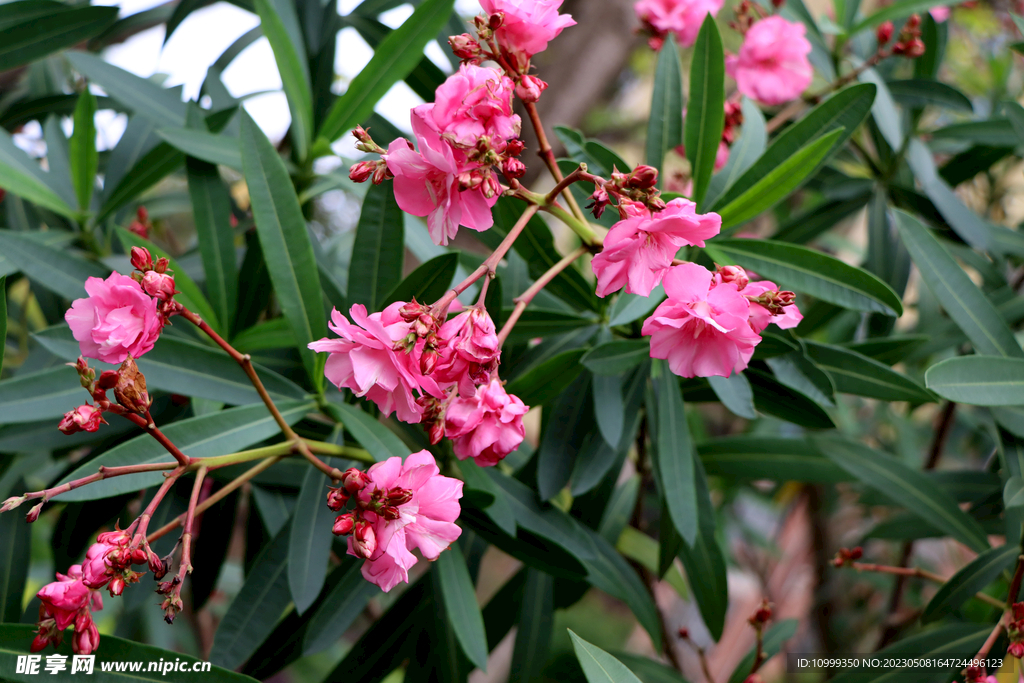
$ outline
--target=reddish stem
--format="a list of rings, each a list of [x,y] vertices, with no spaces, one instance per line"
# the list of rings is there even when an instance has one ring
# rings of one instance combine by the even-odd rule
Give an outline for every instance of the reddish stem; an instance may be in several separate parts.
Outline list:
[[[191,458],[183,453],[171,440],[159,430],[151,419],[146,419],[139,415],[122,409],[122,411],[114,410],[112,403],[110,407],[106,409],[112,412],[116,412],[132,422],[152,436],[155,439],[176,459],[179,465],[186,466],[191,463]]]
[[[523,102],[524,106],[527,112],[538,139],[539,149],[538,154],[545,163],[556,182],[560,183],[565,179],[558,165],[552,148],[548,140],[535,103],[529,102]],[[586,222],[585,215],[570,192],[565,198],[572,212],[579,220]]]
[[[522,294],[515,299],[516,305],[498,335],[499,349],[503,344],[526,308],[535,296],[561,272],[582,256],[590,251],[587,246],[581,246],[555,264],[543,274]]]
[[[137,520],[138,525],[134,534],[131,547],[135,549],[147,543],[146,534],[150,520],[163,499],[177,480],[186,470],[188,466],[179,466],[172,472],[166,476],[165,480],[155,494],[149,504]]]
[[[92,475],[68,482],[59,486],[39,491],[23,494],[26,499],[42,498],[44,503],[60,494],[109,478],[137,473],[150,472],[172,469],[177,465],[174,463],[158,463],[154,464],[144,464],[115,467],[108,467],[100,466],[98,472]]]
[[[191,557],[192,541],[192,532],[200,490],[207,472],[205,468],[200,468],[196,475],[183,525],[183,532],[181,540],[182,546],[182,555],[178,573],[179,578],[183,581],[185,576],[192,573]],[[181,584],[179,582],[179,593]]]

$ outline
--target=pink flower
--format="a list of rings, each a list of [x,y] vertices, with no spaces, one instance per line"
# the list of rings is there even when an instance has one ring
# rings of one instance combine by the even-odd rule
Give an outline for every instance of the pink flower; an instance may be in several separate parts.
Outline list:
[[[667,33],[675,33],[681,45],[685,47],[691,46],[695,41],[706,15],[710,13],[714,18],[724,5],[724,0],[641,0],[634,5],[637,16],[654,36],[658,45]]]
[[[716,283],[713,273],[695,263],[685,263],[670,269],[663,279],[668,297],[643,324],[642,333],[651,337],[651,357],[668,359],[671,372],[683,377],[727,376],[745,369],[760,338],[748,323],[750,304],[733,283]]]
[[[749,321],[752,328],[758,334],[770,324],[774,324],[783,329],[789,329],[797,326],[803,317],[796,304],[784,305],[779,313],[772,313],[768,308],[753,300],[767,293],[778,293],[779,289],[775,284],[769,281],[751,282],[741,289],[742,294],[750,300],[750,312]]]
[[[113,272],[106,280],[94,277],[87,278],[84,286],[90,298],[77,299],[66,313],[65,318],[71,328],[84,356],[114,364],[121,364],[130,354],[137,359],[152,349],[165,323],[157,311],[157,300],[147,295],[138,282],[129,277]]]
[[[704,241],[718,234],[721,227],[721,217],[714,213],[700,215],[695,213],[696,203],[678,197],[670,202],[664,210],[654,213],[639,204],[624,204],[629,216],[614,225],[605,237],[603,251],[592,259],[592,268],[598,280],[597,295],[603,297],[624,287],[626,292],[646,296],[657,286],[680,248],[686,245],[704,247]]]
[[[419,151],[412,149],[407,141],[399,139],[392,142],[385,158],[388,170],[395,176],[394,189],[397,202],[402,210],[413,215],[426,217],[431,238],[437,245],[447,245],[450,238],[454,238],[460,225],[479,231],[488,230],[493,224],[492,207],[497,201],[497,195],[486,197],[483,183],[471,189],[462,190],[458,177],[463,170],[456,161],[455,151],[422,117],[422,112],[413,110],[412,124],[419,146]]]
[[[730,146],[724,141],[720,141],[716,154],[714,169],[715,171],[719,171],[727,164],[730,153]]]
[[[96,432],[99,428],[101,424],[107,424],[102,417],[102,410],[90,404],[84,404],[73,410],[66,413],[59,424],[58,429],[65,434],[70,435],[81,431],[92,432]]]
[[[387,592],[400,582],[408,582],[408,570],[418,561],[411,551],[417,548],[427,560],[434,560],[462,534],[455,522],[461,511],[459,500],[462,496],[463,483],[456,479],[442,476],[432,456],[425,450],[409,455],[404,462],[397,456],[376,464],[367,471],[372,483],[358,493],[358,499],[368,510],[362,515],[369,524],[362,533],[362,540],[355,538],[360,532],[357,523],[356,533],[349,537],[349,554],[360,558],[369,549],[369,555],[362,567],[362,576]],[[376,513],[368,509],[377,500],[385,503],[389,500],[403,501],[396,505],[383,507]],[[365,546],[357,552],[356,543],[361,543]]]
[[[941,23],[947,21],[951,13],[951,10],[949,6],[937,6],[929,9],[929,13],[932,17],[934,21]]]
[[[521,417],[530,410],[517,396],[507,394],[501,382],[496,378],[477,388],[473,396],[459,396],[453,399],[446,412],[446,435],[453,440],[454,453],[461,461],[471,456],[479,466],[493,466],[519,446],[526,435]]]
[[[87,587],[94,589],[102,588],[111,578],[110,569],[106,562],[107,555],[119,546],[103,543],[95,543],[87,550],[86,557],[82,564],[83,582]]]
[[[807,56],[811,51],[811,44],[805,37],[806,28],[803,24],[790,22],[778,16],[772,16],[754,23],[747,33],[738,55],[729,55],[726,60],[726,72],[735,79],[740,92],[767,105],[779,105],[797,98],[811,83],[813,71]]]
[[[496,69],[468,64],[464,64],[435,91],[435,102],[417,106],[414,112],[436,132],[464,148],[474,148],[482,137],[489,136],[491,146],[499,152],[503,151],[507,141],[519,136],[521,128],[521,118],[512,111],[512,101],[515,85],[512,80]]]
[[[440,351],[441,359],[431,376],[440,384],[457,383],[461,394],[470,396],[474,393],[476,384],[486,383],[492,370],[496,367],[499,354],[499,344],[494,323],[488,314],[484,309],[474,307],[456,316],[440,327],[438,335],[445,345]]]
[[[366,398],[374,402],[387,417],[395,412],[400,420],[409,423],[419,423],[423,409],[415,403],[414,389],[440,396],[440,391],[432,380],[419,374],[415,348],[405,350],[397,343],[407,339],[411,333],[411,324],[403,320],[399,312],[406,302],[396,302],[382,312],[367,315],[365,307],[358,304],[351,307],[350,312],[354,325],[335,309],[332,314],[331,330],[340,335],[340,339],[325,338],[308,344],[313,351],[330,353],[325,368],[325,377],[340,389],[348,388],[357,396]]]
[[[522,69],[532,56],[545,50],[549,42],[559,35],[563,29],[577,24],[570,15],[558,14],[563,0],[480,0],[481,7],[488,14],[504,13],[504,22],[495,32],[496,40],[504,51],[515,58],[516,66]]]
[[[74,622],[78,612],[89,603],[92,592],[82,581],[81,565],[74,565],[69,570],[68,575],[57,574],[58,581],[52,582],[42,587],[37,593],[42,603],[56,621],[57,628],[62,631]]]

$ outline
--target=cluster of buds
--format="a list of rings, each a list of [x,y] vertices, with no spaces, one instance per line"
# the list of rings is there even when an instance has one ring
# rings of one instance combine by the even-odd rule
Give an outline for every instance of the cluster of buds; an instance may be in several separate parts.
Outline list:
[[[411,324],[410,331],[405,337],[395,342],[394,351],[410,353],[419,350],[419,370],[424,375],[430,375],[433,371],[440,356],[439,321],[433,315],[429,306],[418,303],[415,299],[401,307],[399,313],[403,320]]]
[[[795,293],[791,291],[771,291],[765,292],[756,297],[748,296],[749,300],[762,306],[768,310],[773,315],[777,315],[783,312],[784,308],[795,304]]]
[[[666,205],[657,188],[658,170],[651,166],[639,165],[628,174],[613,170],[610,181],[586,173],[586,179],[595,184],[595,191],[590,197],[591,203],[588,207],[596,218],[600,218],[606,208],[616,200],[621,218],[625,219],[626,215],[623,200],[643,204],[653,212],[662,211]]]
[[[921,36],[920,26],[921,22],[920,14],[913,14],[907,20],[890,52],[884,50],[891,40],[894,32],[894,26],[891,21],[887,21],[878,26],[876,30],[876,38],[880,55],[892,54],[906,57],[911,59],[921,57],[925,52],[926,48]]]
[[[183,608],[183,602],[180,596],[181,589],[183,582],[180,575],[176,574],[170,580],[158,583],[157,593],[164,596],[164,598],[159,607],[164,611],[164,619],[166,623],[173,624],[174,620]]]
[[[137,210],[135,218],[129,226],[128,230],[133,233],[144,239],[149,239],[149,231],[152,227],[152,223],[149,218],[148,212],[145,206],[140,205]]]
[[[377,518],[389,521],[399,520],[401,514],[398,508],[412,501],[413,494],[411,490],[397,487],[386,490],[374,487],[372,491],[368,490],[372,480],[367,474],[354,468],[350,468],[343,475],[340,488],[330,488],[327,498],[327,505],[332,511],[341,512],[350,501],[354,502],[354,508],[341,514],[336,518],[332,531],[335,535],[344,536],[353,535],[353,549],[358,557],[369,559],[377,551],[377,541],[373,523]]]
[[[841,548],[832,560],[832,564],[837,568],[841,568],[845,566],[851,566],[855,561],[860,560],[863,556],[863,549],[859,546],[852,549],[845,548]]]
[[[141,247],[132,247],[131,252],[131,264],[137,270],[131,275],[142,287],[147,294],[163,302],[169,302],[177,292],[173,276],[168,274],[169,260],[161,257],[154,261],[149,251]]]
[[[158,579],[165,573],[165,564],[144,541],[140,544],[133,544],[132,534],[127,530],[116,528],[115,531],[102,533],[97,538],[97,542],[90,547],[83,563],[83,581],[90,589],[98,589],[106,586],[112,598],[121,595],[126,585],[138,582],[142,574],[133,570],[131,566],[146,564]]]
[[[75,612],[70,622],[74,630],[72,638],[72,648],[74,653],[88,655],[95,651],[99,644],[100,636],[92,616],[92,609],[102,610],[102,599],[98,593],[93,592],[91,598],[80,608]],[[40,604],[39,619],[37,623],[36,635],[31,644],[30,651],[34,653],[45,649],[47,645],[52,644],[56,649],[62,642],[67,623],[62,628],[57,617],[45,604]]]
[[[349,172],[349,177],[353,182],[362,183],[372,179],[373,184],[380,185],[385,179],[394,178],[388,169],[386,161],[382,158],[376,161],[363,161],[352,166]],[[358,125],[352,132],[357,141],[356,148],[360,151],[370,154],[377,154],[383,156],[387,151],[374,141],[367,130]]]
[[[449,37],[448,42],[454,54],[465,64],[479,65],[487,60],[501,64],[509,77],[513,79],[516,85],[516,95],[526,103],[536,103],[548,85],[545,81],[528,73],[531,67],[530,57],[522,51],[507,49],[494,41],[494,33],[505,24],[505,13],[497,12],[488,16],[477,16],[474,20],[477,36],[466,33]]]
[[[75,368],[79,375],[81,384],[90,394],[97,405],[87,403],[65,414],[59,426],[60,431],[69,435],[82,431],[95,432],[101,424],[107,424],[101,414],[107,411],[120,413],[127,412],[143,415],[147,414],[152,401],[148,393],[145,377],[139,370],[135,360],[129,355],[117,370],[104,370],[97,379],[94,371],[83,357],[68,365]],[[116,401],[124,410],[113,407],[106,394],[112,389]]]
[[[1008,649],[1008,654],[1019,659],[1024,659],[1024,602],[1017,602],[1012,605],[1012,617],[1007,626],[1007,633],[1011,642]]]

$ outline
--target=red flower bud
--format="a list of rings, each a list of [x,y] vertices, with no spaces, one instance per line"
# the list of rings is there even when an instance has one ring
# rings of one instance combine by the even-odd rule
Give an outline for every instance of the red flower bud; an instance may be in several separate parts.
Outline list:
[[[112,389],[116,386],[119,380],[119,373],[114,370],[104,370],[97,381],[96,388],[103,391]]]
[[[650,166],[644,165],[640,165],[635,168],[627,178],[626,183],[628,187],[639,189],[651,189],[657,184],[658,176],[658,170]]]
[[[413,491],[409,489],[393,488],[388,493],[386,497],[387,504],[393,506],[398,506],[403,505],[412,500],[413,495]]]
[[[34,523],[38,518],[41,512],[43,505],[42,501],[40,503],[31,508],[26,515],[26,521],[29,523]]]
[[[534,76],[526,74],[522,76],[519,82],[516,86],[516,94],[524,103],[535,103],[540,99],[541,95],[548,86],[546,82]]]
[[[926,51],[926,47],[923,41],[919,38],[914,38],[906,44],[904,54],[906,57],[911,59],[920,57],[924,55]]]
[[[108,586],[109,594],[113,597],[120,596],[125,588],[125,582],[123,578],[119,577],[115,577],[109,582]]]
[[[428,433],[431,445],[437,445],[445,437],[445,429],[443,420],[438,420],[429,426]]]
[[[0,513],[8,512],[20,506],[27,498],[24,496],[14,496],[16,497],[11,497],[4,501],[2,505],[0,505]]]
[[[1008,654],[1019,659],[1024,658],[1024,643],[1020,642],[1014,642],[1009,646],[1008,650]]]
[[[448,42],[456,56],[463,60],[476,60],[481,56],[482,49],[478,41],[472,38],[467,32],[463,34],[449,37]]]
[[[146,223],[149,219],[148,212],[145,206],[141,205],[137,209],[137,219],[141,222]]]
[[[915,13],[910,16],[907,20],[904,26],[904,30],[913,30],[919,27],[921,22],[921,18],[920,15]]]
[[[337,517],[333,526],[332,531],[334,535],[342,536],[347,535],[352,532],[355,525],[355,519],[353,513],[346,513]]]
[[[894,31],[894,24],[890,21],[886,21],[877,27],[876,32],[876,39],[879,46],[887,45],[891,39]]]
[[[83,431],[90,432],[94,432],[98,430],[101,424],[106,424],[102,417],[102,411],[98,408],[89,404],[85,404],[65,414],[58,427],[59,431],[67,435],[74,434]]]
[[[717,271],[723,283],[731,283],[735,284],[738,290],[744,289],[749,282],[749,278],[745,270],[741,267],[732,265],[726,266],[719,266]]]
[[[342,509],[348,501],[349,495],[347,491],[343,488],[330,488],[327,497],[327,505],[330,510],[334,511],[338,511]]]
[[[505,176],[511,179],[516,179],[522,177],[526,172],[526,166],[519,160],[515,158],[507,158],[502,165],[502,170]]]
[[[493,174],[488,173],[483,182],[483,193],[486,198],[490,199],[500,194],[501,190],[500,184]]]
[[[350,468],[343,473],[342,483],[345,489],[351,494],[357,493],[371,483],[370,478],[363,472],[355,468]]]
[[[488,27],[492,30],[496,30],[502,26],[504,22],[505,18],[505,12],[496,12],[488,17],[487,23]]]
[[[364,521],[359,521],[355,527],[353,549],[355,553],[358,557],[368,558],[372,556],[376,550],[377,544],[375,534],[372,525]]]
[[[511,156],[516,157],[520,155],[526,147],[521,139],[517,138],[506,142],[505,153]]]
[[[141,285],[144,291],[151,296],[164,301],[169,300],[177,293],[173,276],[172,276],[152,270],[144,274]]]
[[[373,175],[376,169],[376,163],[369,161],[362,161],[352,166],[349,172],[349,177],[353,182],[362,183],[370,179]]]
[[[131,264],[136,269],[144,272],[152,269],[153,265],[151,253],[147,249],[140,247],[132,247],[131,252]]]
[[[382,518],[388,521],[397,521],[400,517],[400,513],[397,507],[391,506],[385,506],[379,510],[378,513]]]

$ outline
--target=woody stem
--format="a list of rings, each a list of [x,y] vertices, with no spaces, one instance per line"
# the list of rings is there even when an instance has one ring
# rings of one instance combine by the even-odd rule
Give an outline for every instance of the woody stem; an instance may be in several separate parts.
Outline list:
[[[190,458],[186,455],[165,435],[156,426],[148,412],[146,418],[115,405],[110,404],[103,409],[110,412],[114,412],[121,415],[149,434],[161,444],[177,461],[180,466],[188,466],[190,462]]]
[[[555,180],[559,183],[564,179],[548,140],[535,103],[529,102],[524,102],[524,106],[530,119],[538,139],[539,149],[538,153],[545,163]],[[566,198],[574,216],[581,221],[586,222],[583,212],[570,192]]]
[[[499,333],[499,349],[503,344],[526,308],[535,296],[561,272],[582,256],[590,251],[586,246],[581,246],[552,266],[543,274],[525,291],[515,299],[516,303],[515,307]]]
[[[191,558],[192,534],[194,520],[200,491],[207,472],[206,467],[200,467],[196,475],[183,525],[183,533],[181,538],[182,548],[182,554],[178,574],[179,578],[183,580],[186,575],[192,573]]]
[[[116,467],[100,467],[98,472],[92,475],[68,482],[59,486],[34,492],[25,493],[24,497],[29,500],[39,498],[46,502],[59,495],[86,485],[100,481],[108,478],[130,474],[165,470],[174,468],[176,463],[159,463],[155,464],[145,464]]]
[[[923,578],[936,583],[943,584],[947,582],[946,578],[918,567],[899,567],[866,563],[852,562],[851,566],[859,571],[866,571],[890,574],[899,576]],[[1005,608],[1005,604],[999,600],[982,592],[978,592],[973,596],[981,601],[996,607]]]
[[[170,489],[185,471],[188,466],[180,466],[166,476],[164,481],[153,497],[149,504],[140,516],[138,520],[138,526],[133,536],[132,547],[139,547],[142,541],[146,540],[146,534],[149,522],[159,505]]]

